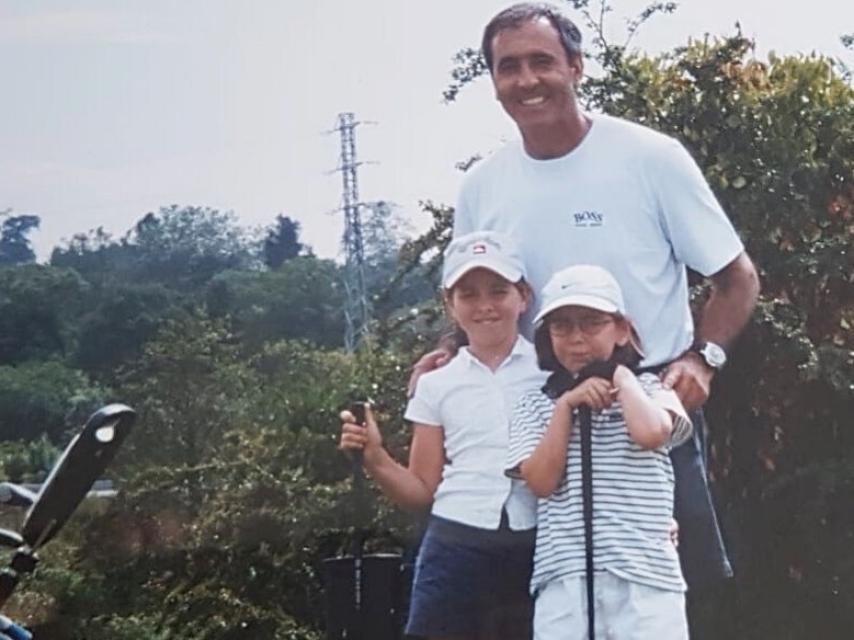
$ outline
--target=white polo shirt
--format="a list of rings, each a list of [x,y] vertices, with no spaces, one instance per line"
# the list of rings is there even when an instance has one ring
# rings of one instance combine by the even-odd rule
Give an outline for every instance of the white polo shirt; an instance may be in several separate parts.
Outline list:
[[[744,247],[692,157],[678,141],[645,127],[603,114],[587,114],[592,120],[591,129],[579,145],[563,157],[540,161],[527,155],[520,141],[509,143],[467,173],[454,216],[454,237],[480,229],[504,232],[516,240],[524,257],[528,279],[537,296],[553,272],[574,264],[597,264],[609,270],[621,285],[629,315],[640,334],[647,366],[668,362],[691,346],[694,331],[689,305],[686,265],[704,275],[714,274],[735,259]],[[533,333],[530,322],[523,322],[522,331],[529,336]],[[529,321],[538,307],[534,304],[526,316]]]
[[[406,407],[405,418],[413,422],[443,429],[446,460],[441,480],[436,492],[432,509],[434,515],[471,526],[493,530],[499,527],[502,507],[506,508],[510,528],[518,531],[536,527],[536,499],[523,482],[505,477],[504,472],[509,440],[509,419],[517,400],[523,393],[541,388],[548,375],[538,368],[534,349],[530,342],[520,336],[509,355],[494,372],[463,347],[447,365],[419,377],[415,393]]]

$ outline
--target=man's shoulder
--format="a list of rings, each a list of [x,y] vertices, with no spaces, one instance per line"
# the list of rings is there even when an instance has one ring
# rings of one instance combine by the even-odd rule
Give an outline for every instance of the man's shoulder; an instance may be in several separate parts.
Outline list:
[[[487,180],[493,179],[493,176],[501,172],[512,163],[517,161],[521,153],[521,140],[513,140],[505,143],[482,158],[476,161],[466,173],[463,183],[464,190],[467,185],[472,185]]]
[[[620,140],[622,144],[633,143],[640,149],[647,151],[670,148],[675,144],[679,144],[677,140],[671,136],[640,123],[611,115],[603,113],[599,114],[590,114],[594,122],[594,127],[598,126],[602,135]]]

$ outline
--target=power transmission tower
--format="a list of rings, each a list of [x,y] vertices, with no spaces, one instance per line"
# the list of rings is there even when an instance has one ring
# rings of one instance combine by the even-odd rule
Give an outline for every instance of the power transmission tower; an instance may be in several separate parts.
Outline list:
[[[345,273],[344,284],[346,292],[345,321],[345,348],[351,353],[361,338],[366,334],[370,315],[364,276],[364,250],[361,217],[361,209],[363,205],[359,200],[357,174],[357,168],[361,163],[357,161],[355,137],[355,128],[358,124],[353,113],[346,112],[338,114],[338,124],[336,128],[340,133],[341,151],[339,169],[343,179],[343,189],[342,208],[345,218],[343,241],[345,256]]]

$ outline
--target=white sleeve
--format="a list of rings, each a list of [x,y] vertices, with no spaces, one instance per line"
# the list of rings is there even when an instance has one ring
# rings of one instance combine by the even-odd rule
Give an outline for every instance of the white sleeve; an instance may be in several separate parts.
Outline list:
[[[411,422],[426,425],[442,426],[443,424],[439,412],[439,403],[435,395],[434,385],[431,385],[427,373],[419,378],[416,384],[416,388],[413,395],[409,400],[403,417]]]
[[[659,406],[667,411],[671,415],[673,422],[673,427],[668,447],[672,448],[688,440],[692,434],[693,426],[677,394],[671,389],[667,389],[663,386],[659,377],[650,373],[645,373],[640,375],[638,379],[647,395]]]
[[[551,410],[543,411],[544,401],[537,402],[540,398],[530,393],[522,396],[515,405],[510,422],[510,426],[507,461],[505,467],[505,475],[514,478],[519,478],[519,466],[533,453],[546,431],[551,415]]]
[[[453,218],[453,222],[452,237],[456,238],[471,232],[475,231],[473,221],[474,203],[472,202],[474,195],[470,175],[463,183],[458,196]]]
[[[685,148],[676,140],[670,139],[657,148],[657,156],[651,167],[653,174],[649,177],[654,185],[663,224],[677,260],[704,276],[709,276],[719,271],[735,259],[744,249],[742,242],[711,189],[697,164]]]

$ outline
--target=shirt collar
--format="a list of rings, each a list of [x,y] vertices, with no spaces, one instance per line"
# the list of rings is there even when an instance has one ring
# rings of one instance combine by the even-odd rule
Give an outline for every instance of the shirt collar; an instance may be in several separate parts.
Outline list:
[[[533,345],[523,336],[519,334],[516,341],[507,357],[498,367],[499,369],[512,360],[520,358],[529,355],[533,353]],[[469,351],[468,347],[463,347],[459,350],[459,354],[469,366],[485,367],[485,365]]]

